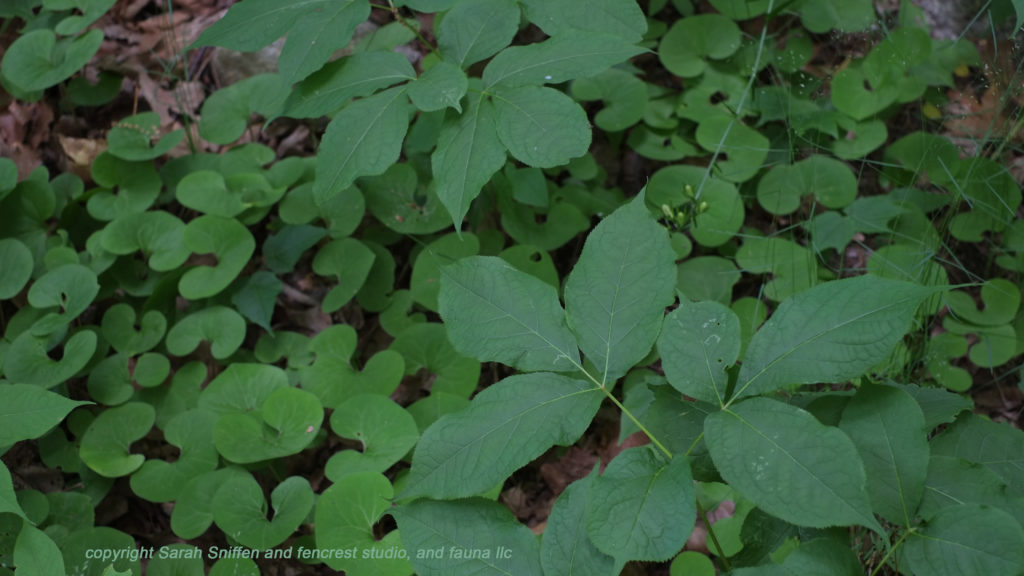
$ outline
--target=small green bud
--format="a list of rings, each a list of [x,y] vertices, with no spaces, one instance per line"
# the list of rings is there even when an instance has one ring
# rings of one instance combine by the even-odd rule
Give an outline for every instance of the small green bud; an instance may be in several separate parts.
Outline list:
[[[662,204],[661,208],[664,215],[667,219],[671,220],[675,217],[670,207],[666,204]]]

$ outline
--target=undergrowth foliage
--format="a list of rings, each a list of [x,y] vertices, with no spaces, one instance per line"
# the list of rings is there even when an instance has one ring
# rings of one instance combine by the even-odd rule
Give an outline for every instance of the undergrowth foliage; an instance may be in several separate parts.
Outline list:
[[[894,13],[879,13],[871,0],[646,0],[302,0],[241,0],[188,47],[255,52],[283,39],[276,72],[251,76],[207,96],[195,132],[162,124],[156,111],[133,112],[111,126],[86,180],[40,166],[28,173],[0,157],[0,574],[49,575],[276,574],[282,563],[318,565],[353,576],[614,576],[659,563],[672,574],[1014,576],[1024,572],[1024,433],[974,402],[973,395],[994,389],[1019,411],[1024,239],[1020,184],[1021,68],[997,71],[971,37],[933,39],[920,8],[905,0]],[[18,0],[0,5],[3,30],[17,30],[0,63],[4,102],[54,100],[82,115],[117,100],[121,78],[105,70],[94,86],[84,74],[105,39],[99,23],[115,0]],[[619,440],[643,438],[572,478],[540,522],[524,523],[498,498],[513,477],[608,424],[602,405],[618,418]],[[114,496],[163,505],[167,534],[141,534],[97,524],[97,512]],[[315,157],[282,157],[249,137],[265,124],[324,125]],[[1024,1],[1004,0],[979,11],[1002,50],[1018,55]],[[980,132],[942,109],[976,88],[996,103]],[[284,311],[298,302],[327,321],[309,324]],[[631,190],[622,156],[650,169]],[[33,480],[37,468],[58,476],[56,488]],[[360,33],[375,10],[387,24]]]

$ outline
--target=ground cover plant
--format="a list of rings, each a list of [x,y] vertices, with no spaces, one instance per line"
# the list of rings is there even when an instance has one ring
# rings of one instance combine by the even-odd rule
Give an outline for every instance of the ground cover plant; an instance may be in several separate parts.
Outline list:
[[[0,5],[0,448],[0,575],[401,575],[1014,575],[1024,574],[1024,465],[1021,276],[1024,271],[1024,47],[1024,2],[1000,0],[951,8],[940,3],[803,0],[302,0],[18,0]]]

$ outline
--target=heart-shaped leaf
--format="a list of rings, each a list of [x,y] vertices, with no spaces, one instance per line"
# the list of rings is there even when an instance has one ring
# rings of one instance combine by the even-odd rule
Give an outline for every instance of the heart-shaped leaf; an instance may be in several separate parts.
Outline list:
[[[107,309],[103,317],[101,328],[104,337],[116,351],[127,356],[133,356],[151,350],[162,340],[167,328],[167,322],[163,315],[158,310],[148,310],[137,324],[136,310],[131,305],[124,303],[119,303]]]
[[[297,476],[289,477],[275,487],[271,494],[271,504],[274,514],[273,520],[266,517],[266,504],[262,489],[257,481],[248,473],[228,480],[217,490],[212,502],[214,520],[219,528],[241,544],[256,549],[268,549],[283,543],[300,525],[314,506],[314,494],[306,479]]]
[[[390,532],[380,540],[374,535],[374,525],[391,507],[390,501],[393,496],[393,488],[386,477],[377,472],[357,472],[339,479],[321,495],[317,502],[315,515],[317,548],[322,550],[351,549],[364,550],[359,556],[352,558],[332,557],[324,562],[334,570],[342,570],[354,576],[373,574],[383,576],[410,576],[413,570],[408,560],[403,558],[391,558],[384,555],[402,546],[398,530]]]
[[[719,60],[726,59],[740,48],[741,32],[738,26],[730,19],[719,14],[702,14],[677,20],[661,40],[659,47],[659,57],[664,67],[677,76],[688,77],[700,76],[708,65],[704,58]]]
[[[364,284],[376,257],[373,251],[361,242],[353,238],[343,238],[331,242],[320,249],[313,261],[313,271],[322,276],[334,276],[339,282],[324,298],[321,307],[325,313],[335,312],[350,301]]]
[[[705,150],[720,154],[715,166],[718,176],[726,180],[738,183],[747,181],[757,174],[767,157],[770,144],[767,138],[755,130],[730,117],[716,115],[700,123],[696,132],[696,140]]]
[[[331,420],[331,428],[338,436],[362,442],[362,451],[344,450],[335,453],[326,464],[325,473],[332,482],[337,482],[347,475],[367,471],[382,473],[405,456],[416,444],[419,434],[415,421],[404,409],[389,398],[375,394],[362,394],[351,397],[335,407]]]
[[[34,265],[34,260],[32,254],[26,246],[17,239],[5,238],[0,241],[0,269],[4,269],[4,273],[0,280],[0,300],[6,300],[14,297],[24,288],[31,276]]]
[[[399,386],[404,372],[404,359],[397,352],[386,350],[377,353],[368,361],[361,372],[353,365],[352,356],[356,349],[357,337],[354,329],[347,325],[334,325],[320,332],[309,344],[309,351],[317,356],[312,365],[303,369],[300,378],[303,388],[317,396],[325,406],[335,406],[355,394],[366,393],[388,396]]]
[[[201,536],[214,521],[214,498],[221,487],[238,478],[251,479],[249,473],[237,467],[226,467],[190,479],[183,486],[175,503],[171,517],[171,528],[179,538],[192,539]],[[264,501],[261,493],[259,501],[260,505]]]
[[[91,304],[98,293],[100,287],[95,273],[87,267],[76,264],[70,264],[53,269],[34,282],[28,292],[28,303],[39,310],[58,309],[46,314],[33,325],[32,332],[38,336],[50,334],[68,325],[80,315]]]
[[[144,161],[154,159],[168,152],[178,144],[184,137],[184,130],[176,130],[158,138],[160,126],[160,116],[155,112],[145,112],[120,120],[109,132],[107,136],[108,151],[113,155],[126,161]]]
[[[405,359],[406,375],[413,375],[425,370],[432,379],[431,392],[445,392],[468,398],[476,388],[481,370],[480,362],[457,353],[448,340],[445,327],[441,324],[433,323],[423,323],[408,327],[396,336],[389,349],[399,353]]]
[[[170,463],[162,460],[151,459],[147,461],[129,478],[132,491],[141,497],[152,502],[169,502],[177,499],[190,479],[198,477],[215,470],[219,463],[217,450],[209,440],[213,437],[216,414],[203,410],[192,410],[182,413],[171,419],[164,428],[164,437],[168,443],[181,449],[181,456],[175,461]]]
[[[5,53],[0,67],[3,71],[3,77],[21,90],[28,92],[40,91],[62,82],[86,65],[99,48],[104,38],[102,30],[92,30],[76,38],[66,38],[58,41],[53,31],[44,28],[31,31],[20,36],[12,43]]]
[[[168,351],[175,356],[184,356],[194,351],[202,341],[209,341],[214,358],[221,359],[227,358],[237,350],[244,340],[246,327],[245,320],[234,310],[221,306],[212,306],[186,316],[168,331],[166,343]]]
[[[255,250],[255,240],[247,228],[237,220],[220,216],[206,215],[197,218],[189,222],[184,229],[183,238],[185,247],[195,254],[213,254],[217,259],[216,266],[200,266],[189,270],[182,276],[178,286],[182,296],[191,300],[207,298],[220,292],[232,282],[247,264]]]
[[[130,453],[130,444],[144,437],[151,429],[155,420],[155,412],[152,406],[144,403],[134,402],[105,410],[99,414],[86,431],[82,438],[79,454],[83,462],[103,477],[114,478],[130,474],[139,468],[145,459],[144,455]]]
[[[199,135],[204,139],[214,144],[225,145],[231,144],[241,137],[248,126],[252,114],[256,113],[269,117],[280,108],[287,94],[287,83],[277,74],[257,74],[216,91],[203,102],[199,124]]]
[[[445,228],[452,220],[441,204],[437,191],[437,185],[419,184],[415,169],[407,163],[396,163],[380,176],[362,179],[360,183],[366,195],[367,206],[372,214],[383,224],[392,230],[404,234],[429,234]]]
[[[49,343],[47,339],[34,336],[28,331],[21,333],[11,344],[4,359],[3,367],[5,376],[14,383],[30,384],[50,388],[62,383],[71,378],[86,366],[97,347],[97,334],[89,330],[83,330],[76,333],[63,343],[63,356],[58,360],[53,360],[48,355],[48,351],[55,347],[57,343]]]
[[[162,211],[153,211],[134,214],[119,217],[104,228],[101,239],[103,249],[114,254],[123,255],[130,254],[138,250],[149,256],[148,263],[151,269],[158,271],[170,271],[178,268],[186,261],[190,253],[183,243],[184,223],[172,214]]]

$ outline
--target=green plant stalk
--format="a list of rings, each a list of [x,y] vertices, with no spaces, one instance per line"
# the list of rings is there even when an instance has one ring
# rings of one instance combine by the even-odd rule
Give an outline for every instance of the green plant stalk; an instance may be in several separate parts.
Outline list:
[[[417,28],[412,26],[405,18],[401,16],[397,9],[394,5],[392,0],[388,0],[388,6],[373,4],[370,7],[389,10],[397,21],[414,33],[417,38],[425,45],[429,48],[431,52],[441,57],[436,47],[431,44],[420,32]]]
[[[902,543],[910,534],[914,532],[914,529],[909,529],[903,534],[897,542],[890,547],[887,553],[883,557],[870,574],[870,576],[875,576],[886,564],[888,560],[894,553]]]
[[[720,560],[725,571],[730,571],[731,567],[729,561],[725,556],[724,551],[713,530],[712,525],[706,512],[701,505],[699,500],[695,500],[698,513],[704,522],[707,533],[715,547],[717,551],[716,558]]]

